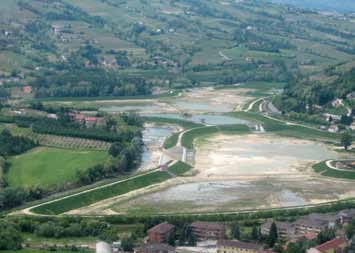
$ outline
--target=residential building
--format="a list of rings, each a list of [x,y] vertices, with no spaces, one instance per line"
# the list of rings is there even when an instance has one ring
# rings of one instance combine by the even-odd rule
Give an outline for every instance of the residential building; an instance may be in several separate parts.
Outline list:
[[[334,124],[335,125],[331,125],[328,130],[328,132],[333,133],[338,133],[339,131],[339,127],[338,126]]]
[[[31,94],[32,92],[32,87],[28,85],[27,85],[23,87],[23,92],[26,94]]]
[[[144,244],[143,246],[134,249],[134,253],[175,253],[175,248],[171,246],[166,244],[154,243],[147,243],[149,244]]]
[[[267,223],[262,224],[261,229],[261,231],[262,235],[266,236],[269,235],[271,226],[273,222],[275,222],[279,236],[283,238],[293,238],[295,235],[295,227],[292,223],[286,222],[282,222],[274,221],[271,219],[266,222]]]
[[[216,240],[223,240],[225,237],[225,227],[223,224],[206,222],[195,222],[191,224],[191,226],[192,232],[196,238],[197,241]]]
[[[149,242],[154,243],[162,243],[167,242],[169,237],[174,231],[174,226],[168,223],[161,223],[148,230],[148,232]]]
[[[315,247],[308,250],[307,253],[343,253],[345,252],[345,248],[348,246],[348,242],[343,238],[337,238],[330,241],[324,243],[320,245]]]
[[[235,240],[219,240],[217,244],[217,253],[260,253],[264,252],[262,246],[257,244],[252,243],[248,243]]]
[[[346,96],[348,100],[349,99],[355,99],[355,92],[351,92],[353,93],[350,93]]]
[[[336,223],[336,216],[323,214],[314,213],[307,216],[305,216],[297,220],[292,224],[294,224],[295,230],[296,235],[304,235],[308,233],[314,233],[318,234],[320,232],[328,228],[334,228]]]
[[[349,210],[344,210],[339,212],[337,215],[337,221],[341,224],[348,224],[352,222],[352,221],[355,217],[355,209],[347,209]]]
[[[338,98],[332,101],[332,106],[335,107],[339,107],[344,105],[343,100]]]

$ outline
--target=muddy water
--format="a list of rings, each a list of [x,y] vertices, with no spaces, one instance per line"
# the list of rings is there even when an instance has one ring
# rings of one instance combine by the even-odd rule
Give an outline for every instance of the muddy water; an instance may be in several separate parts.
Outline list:
[[[327,159],[335,158],[339,155],[323,144],[318,143],[311,141],[280,137],[275,135],[267,134],[252,134],[245,136],[232,136],[220,135],[198,142],[198,146],[196,154],[196,163],[195,167],[200,173],[198,176],[205,178],[217,178],[229,176],[264,175],[268,175],[298,173],[308,167],[310,163]]]
[[[337,200],[346,196],[354,195],[355,187],[351,182],[341,182],[337,184],[331,184],[328,180],[308,178],[299,179],[285,178],[269,178],[268,180],[260,179],[261,180],[225,181],[193,182],[171,187],[161,191],[132,199],[114,206],[112,210],[134,213],[134,212],[143,213],[195,212],[208,211],[229,211],[257,209],[279,207],[289,207],[320,203]],[[178,211],[175,206],[179,206]]]
[[[162,153],[161,148],[166,138],[167,138],[179,129],[175,127],[171,126],[162,126],[146,125],[143,134],[144,150],[142,158],[142,163],[139,170],[144,170],[153,169],[159,166],[159,162],[162,158]]]
[[[299,206],[336,200],[348,196],[354,196],[355,186],[352,182],[338,182],[334,184],[323,178],[312,178],[311,165],[318,161],[338,156],[325,145],[316,142],[291,138],[287,138],[269,134],[252,134],[242,136],[232,136],[220,135],[207,139],[200,140],[197,144],[196,163],[194,168],[198,171],[195,176],[188,178],[189,182],[182,184],[170,186],[155,193],[150,193],[117,205],[114,208],[131,212],[177,212],[175,206],[179,206],[179,211],[184,212],[244,210],[259,208]]]

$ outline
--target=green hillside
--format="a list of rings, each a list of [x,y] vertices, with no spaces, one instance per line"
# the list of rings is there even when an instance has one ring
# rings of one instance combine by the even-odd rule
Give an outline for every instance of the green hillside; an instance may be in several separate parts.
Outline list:
[[[355,36],[354,17],[332,17],[259,1],[176,0],[170,1],[153,1],[133,0],[128,1],[104,0],[87,0],[83,1],[69,0],[37,1],[25,0],[0,1],[0,75],[5,82],[12,76],[8,86],[13,88],[30,83],[35,97],[82,97],[146,95],[151,93],[151,88],[155,86],[170,88],[204,85],[229,84],[253,80],[262,81],[288,81],[293,74],[301,73],[307,75],[321,72],[328,66],[352,60],[355,49]]]

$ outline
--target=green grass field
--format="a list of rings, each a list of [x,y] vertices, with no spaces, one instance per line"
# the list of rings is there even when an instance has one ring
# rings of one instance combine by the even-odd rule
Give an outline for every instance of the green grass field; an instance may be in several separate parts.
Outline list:
[[[165,181],[171,178],[169,174],[165,172],[158,171],[139,176],[119,183],[96,189],[92,191],[83,193],[50,203],[40,206],[31,210],[35,213],[49,215],[56,215],[60,214],[83,207],[84,207],[97,202],[103,200],[113,197],[122,195],[135,190]]]
[[[47,188],[56,185],[60,185],[75,180],[77,170],[84,170],[90,167],[104,162],[108,157],[108,153],[101,151],[84,151],[65,149],[61,149],[40,147],[18,156],[13,157],[9,159],[11,165],[6,177],[10,186],[16,187],[20,186],[27,187],[39,186]]]
[[[193,149],[194,145],[194,140],[199,137],[218,133],[231,134],[240,134],[249,133],[250,131],[249,127],[245,125],[223,125],[221,126],[214,126],[197,128],[187,132],[182,136],[181,143],[183,146],[189,149]]]
[[[89,250],[57,250],[53,251],[49,250],[31,249],[21,249],[23,250],[16,251],[10,250],[12,251],[0,251],[3,253],[47,253],[51,252],[62,253],[72,253],[76,252],[81,253],[90,253],[95,251]]]

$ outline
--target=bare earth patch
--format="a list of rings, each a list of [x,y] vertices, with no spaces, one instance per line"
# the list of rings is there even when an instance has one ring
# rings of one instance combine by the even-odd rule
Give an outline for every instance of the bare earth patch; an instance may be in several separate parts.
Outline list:
[[[318,161],[332,157],[336,158],[337,154],[325,145],[316,142],[275,136],[270,134],[252,134],[245,136],[236,136],[216,135],[210,138],[197,141],[196,171],[192,177],[172,179],[160,185],[154,186],[91,206],[81,211],[87,214],[127,213],[133,214],[170,213],[185,213],[230,211],[258,209],[274,207],[286,207],[317,204],[355,196],[355,186],[352,182],[325,178],[313,173],[311,165]],[[175,206],[179,206],[178,211]]]

